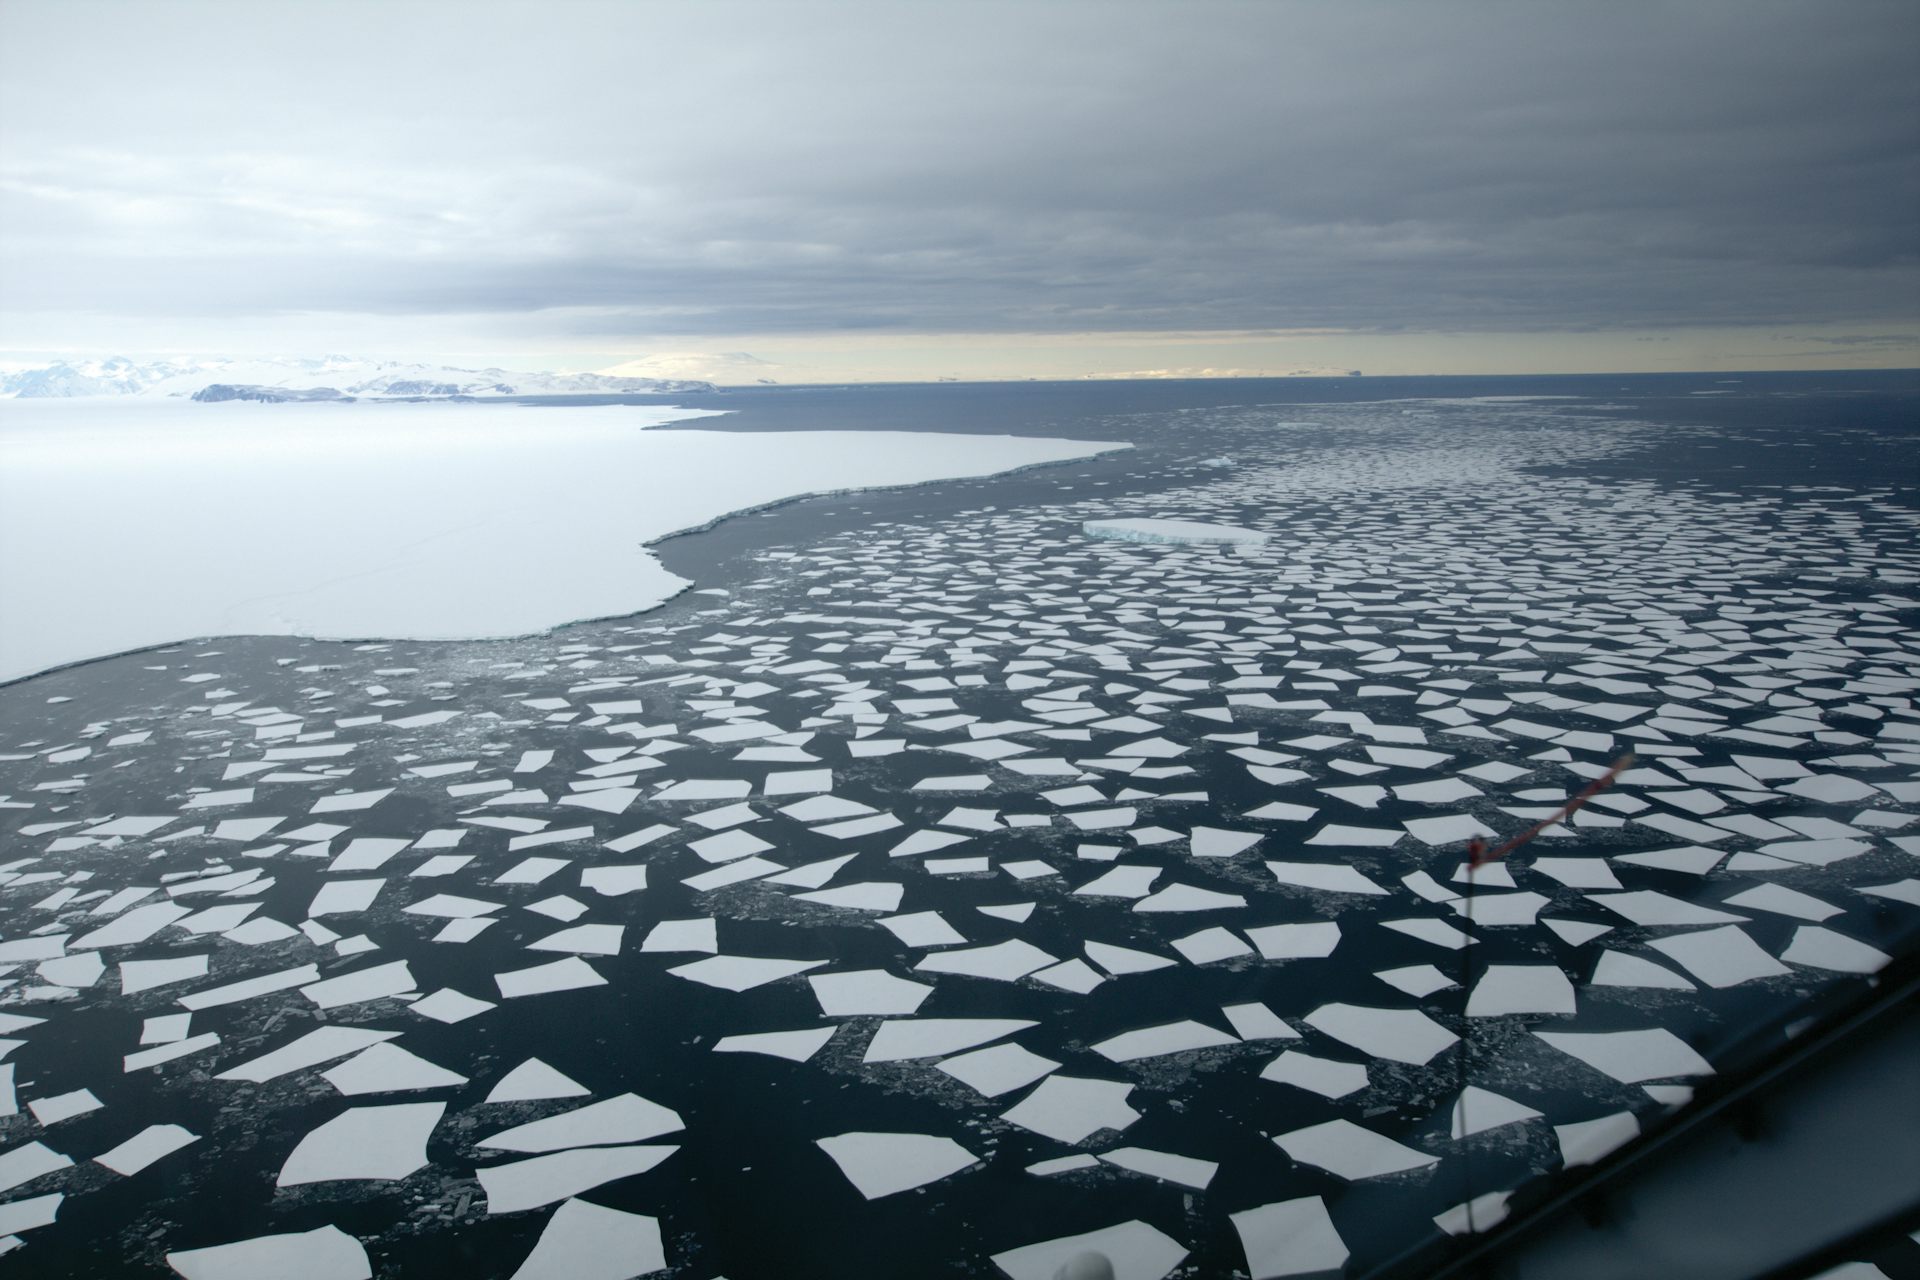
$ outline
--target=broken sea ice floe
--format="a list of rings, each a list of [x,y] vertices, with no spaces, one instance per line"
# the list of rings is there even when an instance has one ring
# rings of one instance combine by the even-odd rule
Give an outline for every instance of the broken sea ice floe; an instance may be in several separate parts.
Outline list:
[[[536,1208],[580,1194],[611,1181],[643,1173],[659,1165],[678,1150],[678,1146],[624,1145],[575,1149],[477,1169],[474,1173],[487,1197],[489,1215],[500,1215]]]
[[[500,1078],[483,1101],[487,1104],[505,1104],[561,1098],[587,1096],[591,1091],[537,1058],[529,1058]]]
[[[1134,518],[1084,521],[1081,529],[1087,536],[1135,542],[1186,545],[1255,545],[1265,543],[1268,535],[1259,531],[1234,526],[1195,521]]]
[[[542,1153],[580,1146],[635,1143],[683,1129],[681,1117],[672,1110],[628,1092],[606,1100],[499,1132],[476,1143],[481,1149]]]
[[[1407,1146],[1344,1119],[1337,1119],[1276,1136],[1273,1141],[1294,1160],[1321,1168],[1343,1179],[1358,1180],[1421,1168],[1437,1163],[1440,1158]]]
[[[1365,1065],[1325,1059],[1291,1050],[1271,1061],[1260,1073],[1262,1079],[1308,1090],[1328,1098],[1341,1098],[1364,1088],[1370,1081]]]
[[[177,1125],[165,1124],[151,1126],[94,1159],[97,1163],[124,1176],[131,1176],[168,1155],[199,1140],[198,1136]]]
[[[369,1258],[360,1242],[332,1224],[308,1232],[271,1235],[204,1248],[167,1253],[168,1265],[186,1280],[254,1280],[267,1276],[299,1277],[303,1280],[370,1280],[372,1273]]]
[[[532,1251],[510,1280],[630,1280],[664,1269],[667,1265],[657,1218],[621,1211],[570,1198],[553,1214]]]
[[[445,1102],[355,1107],[313,1129],[297,1144],[280,1171],[276,1184],[281,1187],[336,1180],[393,1181],[404,1177],[427,1165],[426,1141],[445,1110]]]
[[[1015,1044],[1004,1044],[974,1051],[949,1058],[939,1064],[937,1069],[971,1087],[985,1097],[995,1097],[1030,1084],[1059,1068],[1061,1063],[1035,1054]]]
[[[1124,1130],[1141,1115],[1126,1103],[1133,1086],[1127,1083],[1056,1075],[1050,1075],[1031,1094],[1001,1116],[1005,1120],[1061,1142],[1076,1144],[1104,1129]]]
[[[951,1140],[940,1136],[905,1133],[851,1132],[817,1140],[817,1145],[828,1154],[864,1198],[870,1200],[926,1185],[979,1163],[977,1157]]]
[[[880,1023],[867,1047],[862,1060],[869,1064],[948,1055],[970,1049],[1038,1025],[1030,1020],[1002,1019],[893,1019]]]
[[[1111,1261],[1114,1280],[1163,1280],[1187,1255],[1187,1250],[1176,1241],[1144,1222],[1133,1220],[1095,1231],[1041,1242],[993,1255],[992,1261],[1011,1280],[1053,1280],[1065,1265],[1085,1253],[1097,1254]]]
[[[1277,1280],[1282,1277],[1334,1271],[1344,1265],[1350,1253],[1334,1226],[1321,1197],[1313,1196],[1271,1204],[1231,1214],[1230,1220],[1241,1241],[1251,1280]]]

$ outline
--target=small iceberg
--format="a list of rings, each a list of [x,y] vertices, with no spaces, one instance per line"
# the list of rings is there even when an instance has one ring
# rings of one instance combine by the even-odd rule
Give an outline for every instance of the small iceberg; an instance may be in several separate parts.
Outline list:
[[[1086,536],[1138,542],[1190,545],[1255,545],[1265,543],[1268,535],[1256,530],[1221,524],[1161,519],[1118,519],[1083,522],[1082,531]]]

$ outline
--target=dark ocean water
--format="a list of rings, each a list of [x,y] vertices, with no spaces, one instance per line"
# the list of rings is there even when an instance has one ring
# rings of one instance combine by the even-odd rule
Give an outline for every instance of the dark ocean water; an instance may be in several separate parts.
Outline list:
[[[345,957],[304,937],[253,946],[172,930],[110,952],[99,984],[63,996],[16,968],[3,1011],[45,1019],[11,1034],[21,1102],[89,1087],[104,1108],[42,1128],[26,1112],[0,1119],[6,1151],[39,1140],[80,1162],[4,1195],[68,1197],[5,1265],[25,1276],[165,1275],[164,1252],[334,1224],[364,1242],[380,1277],[510,1277],[542,1234],[550,1209],[488,1217],[473,1170],[494,1160],[475,1139],[573,1104],[480,1104],[502,1072],[537,1055],[604,1099],[628,1089],[682,1114],[681,1150],[655,1170],[582,1193],[593,1203],[659,1219],[671,1274],[692,1280],[996,1275],[994,1253],[1137,1219],[1189,1249],[1183,1276],[1245,1274],[1231,1213],[1320,1195],[1361,1272],[1435,1236],[1431,1219],[1474,1193],[1550,1186],[1560,1159],[1551,1127],[1630,1110],[1656,1126],[1662,1107],[1539,1043],[1564,1014],[1474,1020],[1472,1080],[1542,1111],[1544,1118],[1450,1145],[1445,1112],[1458,1088],[1454,1050],[1418,1066],[1362,1053],[1302,1021],[1326,1003],[1419,1009],[1443,1027],[1461,1027],[1459,989],[1405,999],[1374,973],[1459,958],[1378,922],[1449,914],[1398,885],[1416,869],[1445,882],[1460,846],[1332,849],[1304,841],[1321,820],[1378,827],[1460,811],[1507,835],[1525,826],[1512,791],[1579,785],[1525,733],[1447,738],[1413,693],[1503,700],[1595,658],[1545,648],[1588,641],[1646,690],[1606,695],[1650,707],[1687,699],[1733,723],[1881,696],[1884,718],[1829,717],[1847,741],[1780,729],[1781,745],[1685,736],[1709,768],[1750,752],[1899,787],[1920,774],[1913,743],[1884,729],[1916,722],[1915,511],[1920,511],[1920,373],[998,384],[727,391],[673,402],[735,411],[697,429],[964,431],[1131,441],[1132,451],[1003,477],[804,499],[659,543],[662,561],[702,589],[649,612],[513,642],[359,645],[238,637],[108,660],[0,688],[0,793],[30,807],[0,810],[1,862],[62,877],[0,886],[0,940],[94,929],[88,901],[38,905],[63,884],[88,894],[245,859],[251,844],[200,838],[47,851],[48,842],[110,815],[165,814],[277,743],[205,697],[294,711],[312,731],[355,743],[350,776],[280,784],[217,818],[291,813],[330,789],[396,788],[338,838],[415,836],[480,813],[444,783],[506,776],[556,795],[615,731],[583,708],[600,698],[638,697],[681,745],[637,785],[687,776],[757,783],[768,770],[684,730],[725,721],[713,677],[779,686],[743,701],[834,769],[833,794],[897,815],[903,828],[847,842],[764,811],[754,823],[784,867],[855,853],[833,883],[901,882],[906,913],[938,909],[977,945],[1020,939],[1065,960],[1092,938],[1177,960],[1075,996],[1036,982],[939,977],[921,1016],[1031,1018],[1018,1043],[1078,1076],[1131,1082],[1138,1122],[1067,1145],[998,1119],[1024,1091],[986,1100],[923,1063],[863,1064],[874,1017],[854,1017],[810,1063],[711,1052],[718,1037],[827,1024],[801,978],[730,994],[675,978],[638,941],[658,921],[715,916],[723,954],[813,958],[915,978],[918,955],[861,912],[803,902],[765,884],[696,893],[688,806],[642,796],[619,817],[534,803],[502,811],[594,826],[593,840],[536,849],[571,863],[541,887],[494,888],[490,878],[521,859],[500,830],[474,828],[460,847],[477,862],[453,878],[408,882],[401,854],[375,907],[326,923],[379,949]],[[944,748],[967,738],[895,713],[876,730],[916,749],[874,759],[848,756],[849,723],[815,723],[820,685],[775,667],[814,654],[888,699],[929,696],[906,681],[985,673],[993,679],[947,692],[983,724],[1033,717],[1011,662],[1122,717],[1157,686],[1210,708],[1255,667],[1287,682],[1274,695],[1424,730],[1446,766],[1385,766],[1314,709],[1232,704],[1233,721],[1160,717],[1193,773],[1147,782],[1089,765],[1086,776],[1116,805],[1131,786],[1144,839],[1078,831],[1038,794],[1074,778],[1024,778]],[[525,946],[560,925],[524,908],[557,892],[628,931],[620,955],[587,957],[606,986],[500,1003],[477,1019],[443,1026],[384,999],[321,1014],[291,991],[194,1015],[222,1044],[151,1071],[121,1073],[145,1018],[175,1011],[173,987],[120,996],[115,962],[206,951],[217,982],[311,962],[326,976],[405,958],[418,986],[498,999],[492,975],[554,958]],[[1557,966],[1581,988],[1580,1031],[1669,1027],[1729,1076],[1781,1043],[1785,1028],[1851,996],[1860,979],[1816,968],[1688,993],[1586,987],[1601,945],[1645,956],[1664,931],[1633,926],[1523,867],[1518,882],[1552,900],[1543,916],[1611,925],[1603,942],[1573,945],[1538,927],[1481,929],[1473,963]],[[395,1029],[408,1050],[471,1079],[458,1090],[351,1101],[449,1101],[423,1170],[401,1179],[275,1189],[280,1162],[343,1101],[313,1070],[257,1087],[216,1081],[216,1073],[329,1023]],[[1830,865],[1688,874],[1616,863],[1622,884],[1712,906],[1753,885],[1780,884],[1845,906],[1835,928],[1898,957],[1920,946],[1920,909],[1858,892],[1914,873],[1901,826],[1862,828],[1867,851]],[[1568,616],[1632,619],[1691,586],[1727,600],[1674,616],[1729,620],[1787,675],[1774,704],[1745,699],[1766,672],[1732,655],[1699,668],[1705,688],[1670,683],[1685,647],[1561,625]],[[973,1170],[874,1202],[860,1199],[813,1141],[849,1130],[948,1135],[982,1160]],[[1268,1137],[1337,1118],[1440,1157],[1432,1169],[1350,1181],[1281,1156]],[[1246,897],[1245,910],[1152,916],[1070,890],[1109,868],[1078,849],[1105,839],[1170,880]],[[1113,1064],[1090,1049],[1114,1033],[1190,1019],[1221,1028],[1221,1007],[1254,1000],[1304,1034]],[[1337,920],[1341,947],[1328,959],[1179,964],[1171,942],[1198,929]],[[1079,521],[1105,515],[1176,515],[1256,526],[1272,538],[1269,558],[1080,538]],[[887,847],[961,805],[1050,820],[980,835],[955,852],[991,855],[994,873],[933,876]],[[1370,809],[1328,799],[1320,787],[1416,783],[1496,760],[1532,775],[1441,809],[1388,795]],[[1130,1145],[1218,1163],[1204,1192],[1113,1169],[1037,1178],[1029,1163]],[[1334,1101],[1257,1075],[1287,1048],[1370,1068],[1366,1090]],[[500,900],[502,922],[466,944],[430,942],[438,924],[399,909],[438,890]],[[126,1180],[86,1162],[149,1123],[181,1123],[203,1140]],[[1393,892],[1377,900],[1276,886],[1261,862],[1343,861]],[[1719,782],[1731,812],[1848,822],[1864,808],[1920,813],[1920,800],[1740,799]],[[300,924],[326,862],[274,854],[258,915]],[[1851,616],[1864,645],[1828,682],[1795,656],[1801,621]],[[1460,636],[1540,640],[1540,680],[1514,684],[1481,653],[1435,653]],[[1633,824],[1582,828],[1550,854],[1624,855],[1685,843]],[[1238,732],[1275,751],[1319,734],[1345,743],[1291,748],[1298,780],[1263,780],[1207,734]],[[635,862],[653,873],[644,893],[603,900],[580,887],[577,865]],[[1184,832],[1198,824],[1261,833],[1259,848],[1225,860],[1188,857]],[[1101,756],[1144,732],[1114,729],[1087,742],[1011,734],[1038,755]],[[1078,643],[1126,633],[1095,656],[1001,628],[1059,617]],[[1792,947],[1798,920],[1754,911],[1744,930],[1769,958]],[[1564,706],[1499,711],[1558,732],[1606,727]],[[980,794],[916,793],[921,777],[980,772],[993,780]],[[617,856],[603,842],[657,821],[679,833]],[[1246,816],[1273,800],[1321,808],[1306,826]],[[447,726],[334,723],[458,709]],[[1403,647],[1410,666],[1329,645],[1337,638]],[[1555,602],[1528,611],[1501,593],[1536,577]],[[936,643],[914,658],[892,628],[918,616]],[[412,765],[479,760],[476,772],[428,782]],[[976,913],[1017,899],[1038,904],[1028,923]],[[1610,760],[1623,740],[1560,754],[1579,766]],[[1060,875],[1015,882],[999,865],[1049,862]],[[535,749],[558,753],[531,781],[509,771]],[[547,697],[583,710],[560,721],[526,702]],[[1268,614],[1251,608],[1267,573],[1281,588]],[[142,728],[151,742],[108,750],[105,738]],[[81,742],[97,747],[85,761],[45,759]],[[1713,548],[1752,555],[1723,575]]]
[[[1583,416],[1707,429],[1703,432],[1673,431],[1658,450],[1579,464],[1591,474],[1645,477],[1686,482],[1920,485],[1920,371],[1866,372],[1178,380],[1143,382],[1096,381],[738,389],[710,395],[636,398],[637,403],[674,403],[730,413],[679,429],[762,431],[866,429],[974,432],[1130,441],[1134,452],[1024,475],[805,501],[661,543],[657,551],[670,570],[714,586],[722,563],[761,547],[881,520],[947,513],[983,500],[1009,505],[1088,495],[1091,486],[1130,494],[1185,484],[1206,437],[1203,424],[1218,413],[1394,401],[1486,397],[1572,397]],[[1498,508],[1499,492],[1462,493],[1462,503]]]

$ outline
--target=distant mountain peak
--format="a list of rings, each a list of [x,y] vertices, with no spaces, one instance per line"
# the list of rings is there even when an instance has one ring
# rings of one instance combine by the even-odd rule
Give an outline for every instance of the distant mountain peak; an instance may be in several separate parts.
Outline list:
[[[528,372],[492,368],[480,370],[331,354],[318,358],[239,358],[163,359],[142,363],[123,357],[59,360],[0,374],[0,397],[27,398],[136,395],[223,399],[232,395],[200,396],[210,387],[287,393],[276,397],[250,396],[246,398],[311,399],[304,392],[329,391],[343,398],[357,397],[423,399],[490,398],[518,395],[682,394],[712,391],[712,384],[704,379],[619,374]]]

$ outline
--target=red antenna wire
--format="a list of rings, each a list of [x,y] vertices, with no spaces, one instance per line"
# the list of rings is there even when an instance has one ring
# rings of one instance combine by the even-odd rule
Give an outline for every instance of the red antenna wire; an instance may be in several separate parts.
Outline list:
[[[1634,756],[1630,751],[1616,760],[1605,773],[1591,782],[1552,816],[1538,823],[1496,848],[1490,848],[1484,840],[1476,836],[1468,844],[1469,870],[1504,858],[1548,828],[1563,821],[1615,782],[1622,773],[1634,763]]]

